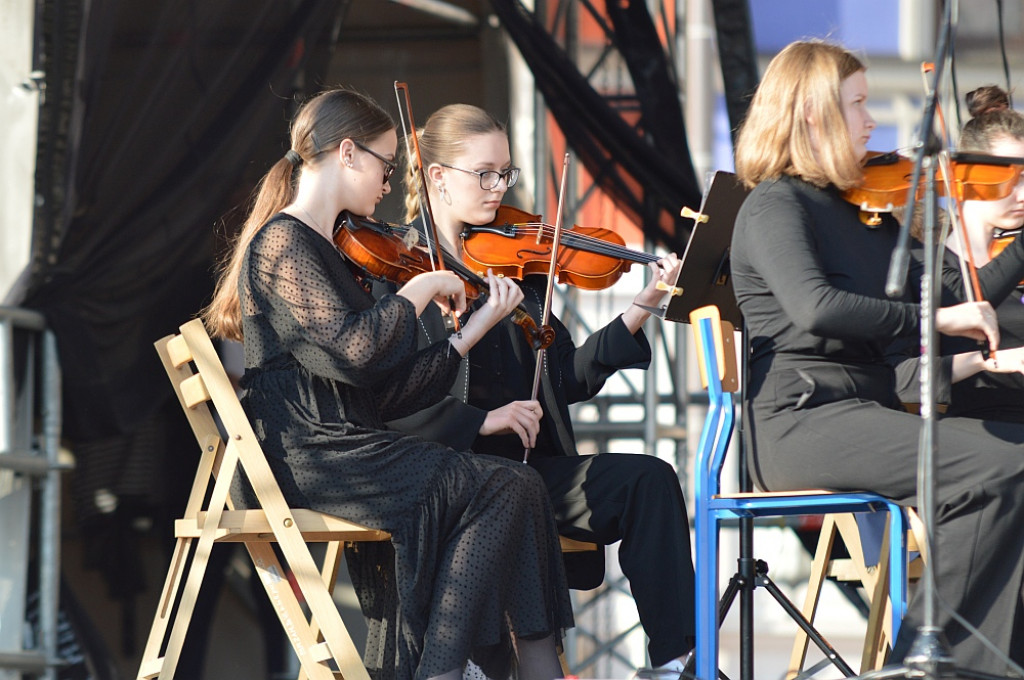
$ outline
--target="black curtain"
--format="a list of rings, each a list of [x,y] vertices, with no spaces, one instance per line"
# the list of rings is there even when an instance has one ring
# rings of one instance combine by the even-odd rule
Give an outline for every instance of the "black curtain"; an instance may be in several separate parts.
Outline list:
[[[655,242],[681,254],[685,248],[687,227],[678,215],[682,206],[699,207],[701,192],[688,151],[678,91],[644,2],[607,2],[605,6],[614,26],[614,40],[628,66],[641,107],[640,126],[631,126],[586,79],[550,35],[542,23],[517,0],[492,0],[493,8],[529,66],[536,83],[568,143],[603,191]]]
[[[77,461],[70,487],[74,518],[83,542],[85,568],[99,570],[112,600],[121,603],[120,652],[129,658],[136,652],[134,596],[148,587],[140,542],[153,526],[160,545],[172,546],[171,521],[184,505],[195,467],[196,445],[152,344],[198,313],[210,297],[219,250],[241,220],[256,181],[287,149],[287,122],[305,87],[320,88],[312,73],[326,73],[331,25],[345,4],[326,0],[217,0],[213,2],[162,0],[41,0],[39,49],[46,74],[46,99],[41,107],[36,184],[41,201],[36,214],[28,287],[21,306],[42,311],[57,338],[63,381],[64,432]],[[218,588],[206,585],[178,673],[183,677],[200,678],[207,631]],[[230,552],[218,551],[210,574],[217,579]]]
[[[286,126],[301,73],[319,52],[326,53],[327,31],[339,4],[328,0],[220,0],[216,2],[152,0],[143,3],[93,0],[69,10],[54,2],[41,26],[80,32],[74,62],[54,71],[42,122],[37,188],[44,201],[37,216],[31,276],[24,306],[42,311],[58,339],[64,382],[64,434],[76,441],[131,432],[172,396],[151,343],[198,313],[211,292],[218,223],[230,207],[244,204],[257,176],[286,149]],[[43,42],[61,48],[59,37],[43,35]],[[68,14],[81,19],[81,26],[68,26]]]

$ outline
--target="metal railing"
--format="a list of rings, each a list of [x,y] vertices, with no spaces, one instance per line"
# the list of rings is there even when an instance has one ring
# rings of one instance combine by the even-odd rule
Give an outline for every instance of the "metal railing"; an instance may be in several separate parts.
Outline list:
[[[22,633],[20,649],[0,649],[0,672],[7,669],[49,680],[56,680],[56,668],[61,662],[58,655],[58,618],[60,571],[60,465],[58,458],[61,423],[60,371],[55,337],[47,328],[42,314],[21,308],[0,306],[0,491],[28,489],[27,512],[37,512],[26,524],[28,531],[0,538],[5,546],[0,561],[10,559],[25,561],[32,554],[35,570],[34,586],[38,589],[38,626],[28,631],[23,619],[17,622]],[[19,608],[24,615],[27,584],[14,584],[14,591],[23,594],[8,608]],[[11,565],[10,572],[17,573],[20,565]]]

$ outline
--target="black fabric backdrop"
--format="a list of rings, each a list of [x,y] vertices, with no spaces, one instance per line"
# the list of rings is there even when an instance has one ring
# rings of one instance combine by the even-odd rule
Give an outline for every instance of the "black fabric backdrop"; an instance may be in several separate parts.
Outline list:
[[[172,396],[151,343],[197,313],[211,292],[216,245],[215,228],[228,206],[244,204],[257,176],[286,148],[281,148],[298,78],[323,39],[338,4],[330,1],[220,0],[216,2],[152,0],[142,3],[97,0],[87,4],[69,113],[73,124],[46,132],[66,135],[68,166],[51,175],[66,178],[64,183],[39,187],[45,200],[63,201],[68,208],[44,225],[48,238],[35,240],[51,251],[33,258],[35,264],[24,306],[43,311],[58,340],[64,383],[64,435],[76,441],[132,432]]]

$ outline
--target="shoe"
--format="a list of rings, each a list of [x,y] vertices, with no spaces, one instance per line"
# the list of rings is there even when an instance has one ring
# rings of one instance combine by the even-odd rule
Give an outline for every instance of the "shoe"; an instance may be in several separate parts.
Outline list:
[[[642,668],[637,670],[633,677],[637,680],[691,680],[695,678],[695,650],[691,650],[681,659],[676,659],[658,668]]]

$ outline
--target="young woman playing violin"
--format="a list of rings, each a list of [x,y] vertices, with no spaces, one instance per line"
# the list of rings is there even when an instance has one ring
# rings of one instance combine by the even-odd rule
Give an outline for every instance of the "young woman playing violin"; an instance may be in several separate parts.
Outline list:
[[[919,418],[900,409],[895,372],[885,360],[887,346],[896,338],[919,336],[921,309],[911,288],[900,300],[885,296],[885,280],[899,225],[889,214],[874,228],[860,222],[857,205],[843,199],[842,191],[860,183],[867,143],[875,124],[867,109],[867,79],[864,65],[849,51],[822,41],[791,43],[771,61],[755,94],[736,144],[736,169],[741,180],[753,189],[738,214],[731,247],[734,289],[749,332],[748,428],[752,471],[760,488],[771,490],[822,489],[874,491],[908,506],[916,505]],[[934,569],[940,597],[1007,656],[1019,661],[1024,653],[1021,594],[1024,577],[1024,449],[990,434],[988,421],[945,417],[937,423],[936,494]],[[938,332],[999,344],[994,309],[985,301],[939,308],[935,322]],[[961,667],[1002,675],[1008,664],[955,621],[943,606],[937,608],[937,619]],[[913,597],[891,659],[901,661],[921,626],[922,599]],[[911,271],[908,282],[919,282],[920,271]]]
[[[620,563],[629,581],[649,643],[650,660],[656,665],[679,664],[694,644],[693,572],[687,515],[678,479],[672,467],[654,456],[614,454],[578,455],[568,407],[596,395],[610,375],[622,368],[647,368],[652,353],[641,327],[650,314],[640,307],[632,306],[577,347],[568,331],[554,316],[555,341],[545,352],[538,400],[531,400],[536,355],[521,331],[507,319],[496,325],[468,354],[448,398],[416,415],[390,424],[455,447],[523,461],[524,447],[532,449],[528,465],[539,472],[547,486],[560,532],[571,538],[606,545],[621,540]],[[466,227],[491,224],[508,188],[518,180],[519,170],[512,165],[505,128],[480,108],[466,105],[449,105],[434,113],[419,132],[419,144],[432,211],[442,246],[454,254],[461,255]],[[651,282],[634,297],[638,305],[656,306],[665,295],[655,284],[673,285],[678,275],[679,258],[671,254],[651,264]],[[566,556],[571,587],[592,588],[600,584],[604,571],[603,552]],[[539,322],[547,277],[541,274],[520,280],[525,306]],[[421,315],[421,347],[450,335],[437,308]],[[418,218],[418,174],[410,171],[407,199],[408,222]]]
[[[990,201],[968,200],[963,202],[963,224],[974,262],[978,268],[983,297],[996,307],[1000,332],[997,372],[978,368],[981,362],[977,348],[968,340],[960,338],[942,338],[941,354],[956,357],[963,365],[959,370],[954,366],[947,414],[1024,424],[1024,313],[1022,280],[1024,276],[1024,241],[1018,236],[1024,221],[1024,173],[1015,186],[1005,198]],[[972,118],[963,126],[958,145],[960,151],[1024,159],[1024,115],[1009,108],[1009,99],[1005,91],[996,86],[986,86],[970,92],[966,98]],[[955,287],[959,281],[959,241],[951,236],[946,243],[947,250],[944,278],[953,282],[944,286],[944,294],[954,299],[962,294],[962,287]],[[997,246],[997,234],[1015,231],[1017,235],[1003,238]],[[1001,254],[994,259],[997,247]]]
[[[490,277],[490,297],[462,327],[461,337],[444,337],[424,348],[417,348],[418,319],[432,301],[461,310],[465,303],[465,283],[449,271],[417,274],[394,294],[373,300],[332,240],[335,221],[343,210],[368,217],[390,188],[397,138],[393,121],[374,101],[350,90],[326,90],[302,105],[291,127],[291,149],[267,173],[204,319],[215,334],[245,343],[244,405],[289,503],[337,515],[392,533],[392,542],[348,554],[350,570],[371,628],[365,659],[378,678],[459,680],[470,656],[492,677],[508,677],[512,664],[509,628],[517,636],[518,676],[538,680],[561,677],[555,643],[572,618],[557,534],[544,485],[534,470],[499,458],[474,455],[388,429],[384,421],[414,412],[445,397],[466,353],[495,323],[506,317],[523,295],[515,285]]]

